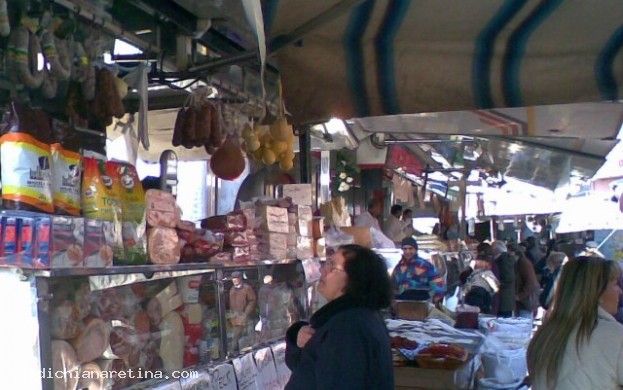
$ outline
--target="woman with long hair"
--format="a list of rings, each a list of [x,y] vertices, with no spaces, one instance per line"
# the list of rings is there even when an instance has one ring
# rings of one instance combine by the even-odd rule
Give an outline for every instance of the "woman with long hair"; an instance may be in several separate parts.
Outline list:
[[[389,336],[380,310],[389,307],[392,298],[391,285],[385,260],[373,251],[358,245],[346,245],[339,248],[332,259],[326,261],[321,270],[321,277],[317,291],[326,298],[328,303],[312,315],[309,323],[301,321],[294,324],[288,329],[286,336],[286,364],[293,371],[285,390],[349,389],[366,390],[386,390],[394,388],[393,369]]]
[[[535,334],[529,346],[527,356],[529,374],[534,389],[620,389],[623,385],[623,326],[616,321],[613,316],[617,311],[621,290],[618,283],[621,275],[621,270],[616,262],[595,258],[581,257],[568,263],[563,267],[561,276],[555,290],[552,305],[542,326]]]

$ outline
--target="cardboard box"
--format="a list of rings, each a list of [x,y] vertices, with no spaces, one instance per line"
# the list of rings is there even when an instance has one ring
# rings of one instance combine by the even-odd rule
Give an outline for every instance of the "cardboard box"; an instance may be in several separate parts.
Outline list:
[[[283,197],[290,197],[294,204],[298,205],[313,206],[312,188],[312,184],[288,184],[282,186],[282,193]]]
[[[411,320],[423,321],[428,317],[429,311],[429,303],[426,301],[396,301],[395,306],[396,316],[398,319]]]
[[[363,246],[367,248],[372,248],[372,239],[371,235],[370,228],[364,227],[341,227],[340,229],[345,233],[353,236],[355,244]]]
[[[107,233],[105,233],[111,229],[112,222],[90,219],[85,219],[85,242],[84,253],[85,259],[83,264],[87,267],[107,267],[113,265],[113,247],[107,240]],[[105,226],[106,223],[110,226]]]
[[[258,230],[262,231],[289,234],[288,210],[285,208],[270,206],[259,206],[256,210],[256,224]]]
[[[300,237],[300,235],[297,239],[296,255],[297,259],[308,259],[314,257],[313,246],[313,240],[308,237]]]

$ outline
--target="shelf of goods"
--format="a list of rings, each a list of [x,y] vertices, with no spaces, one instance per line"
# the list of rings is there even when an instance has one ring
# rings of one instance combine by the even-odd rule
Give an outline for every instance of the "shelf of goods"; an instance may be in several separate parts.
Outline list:
[[[283,353],[264,348],[282,339],[291,322],[308,317],[307,285],[303,262],[295,260],[266,260],[252,265],[184,264],[125,266],[102,268],[63,268],[44,270],[0,267],[0,292],[11,299],[0,300],[0,310],[5,318],[14,318],[0,326],[0,345],[8,345],[15,354],[3,364],[0,388],[28,388],[48,390],[77,389],[165,388],[170,389],[209,388],[210,381],[232,381],[235,390],[237,376],[234,372],[246,364],[240,352],[252,351],[251,359],[270,359],[272,368],[283,364]],[[231,356],[241,356],[233,360],[233,366],[224,362]]]

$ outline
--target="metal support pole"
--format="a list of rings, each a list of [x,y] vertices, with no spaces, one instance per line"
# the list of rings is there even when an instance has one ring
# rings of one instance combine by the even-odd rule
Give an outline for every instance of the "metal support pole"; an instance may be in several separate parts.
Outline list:
[[[223,270],[219,268],[220,269],[216,269],[216,283],[217,301],[219,317],[219,323],[220,345],[221,351],[220,358],[225,358],[228,352],[227,335],[227,323],[226,310],[224,288],[223,279],[224,275]]]
[[[321,151],[320,172],[320,190],[319,192],[320,204],[324,204],[330,201],[331,197],[330,184],[330,151]]]
[[[299,138],[299,151],[300,173],[300,183],[311,183],[311,138],[309,128],[305,128],[300,131]]]

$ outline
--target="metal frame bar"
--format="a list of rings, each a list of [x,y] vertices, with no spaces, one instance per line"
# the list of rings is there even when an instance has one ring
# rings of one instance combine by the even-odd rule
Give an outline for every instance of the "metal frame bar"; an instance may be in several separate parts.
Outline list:
[[[280,35],[272,39],[268,45],[268,56],[273,55],[283,48],[295,42],[311,32],[317,29],[343,15],[354,7],[363,2],[365,0],[343,0],[334,6],[314,17],[288,33]],[[255,48],[237,55],[222,58],[211,61],[201,65],[190,68],[189,71],[196,72],[208,71],[219,67],[237,64],[251,60],[256,59],[259,51]]]
[[[540,144],[540,143],[520,138],[509,137],[501,136],[490,135],[479,137],[485,139],[502,141],[519,144],[524,146],[538,148],[555,152],[562,153],[574,156],[582,157],[595,160],[602,161],[602,162],[606,160],[606,157],[585,152],[574,150],[567,149],[560,147],[549,145]]]

